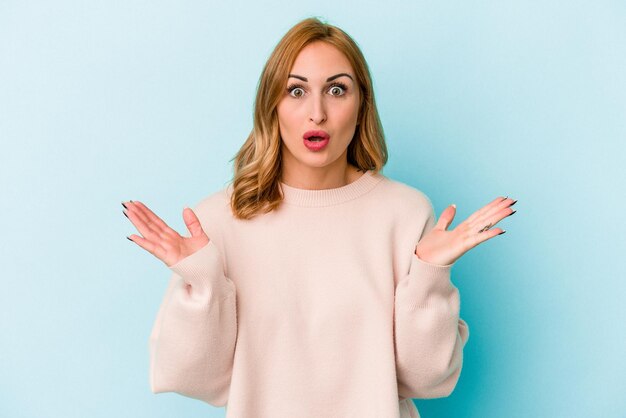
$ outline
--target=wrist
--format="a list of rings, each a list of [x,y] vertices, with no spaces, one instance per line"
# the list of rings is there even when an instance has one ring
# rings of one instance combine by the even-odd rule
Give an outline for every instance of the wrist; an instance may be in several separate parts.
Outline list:
[[[429,255],[424,256],[423,252],[420,253],[417,249],[413,252],[419,260],[428,264],[439,266],[451,266],[457,260],[450,260],[452,261],[440,259],[436,258],[438,257],[433,257]]]

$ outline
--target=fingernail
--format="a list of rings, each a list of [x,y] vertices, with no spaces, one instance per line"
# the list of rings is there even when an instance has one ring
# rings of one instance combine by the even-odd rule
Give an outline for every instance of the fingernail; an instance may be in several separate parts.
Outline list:
[[[127,206],[123,203],[125,202],[121,202],[122,206],[127,209]]]
[[[517,201],[516,199],[510,206],[513,206]]]
[[[450,205],[456,209],[456,204],[452,204]]]
[[[512,214],[516,213],[516,210],[512,210],[514,211],[508,216],[514,215]]]
[[[126,237],[127,239],[131,241],[133,240],[127,236]]]
[[[124,215],[129,219],[129,218],[125,211],[123,211]]]
[[[503,234],[507,231],[505,230],[502,231],[502,232],[497,235],[499,235]]]

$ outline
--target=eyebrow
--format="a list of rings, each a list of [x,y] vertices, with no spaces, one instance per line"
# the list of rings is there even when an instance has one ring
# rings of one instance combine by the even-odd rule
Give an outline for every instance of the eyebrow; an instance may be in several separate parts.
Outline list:
[[[350,78],[350,79],[354,81],[352,77],[349,74],[345,73],[340,73],[326,79],[327,82],[333,81],[335,79],[342,76],[346,76]],[[305,77],[293,74],[289,74],[289,77],[291,77],[299,79],[303,81],[308,82],[308,79]]]

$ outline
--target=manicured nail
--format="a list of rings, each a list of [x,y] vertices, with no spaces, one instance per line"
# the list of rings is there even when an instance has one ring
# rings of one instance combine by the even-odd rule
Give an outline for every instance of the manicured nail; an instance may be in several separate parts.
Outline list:
[[[513,206],[517,201],[516,199],[510,206]]]
[[[512,214],[516,213],[516,210],[513,210],[511,214],[508,216],[514,215]]]
[[[126,238],[131,241],[133,240],[127,236]]]
[[[450,205],[456,209],[456,204],[452,204]]]
[[[502,232],[497,235],[499,235],[503,234],[507,231],[505,230],[502,231]]]
[[[125,211],[123,211],[124,215],[129,219],[129,218]]]
[[[127,206],[123,203],[125,202],[121,202],[122,206],[127,209]]]

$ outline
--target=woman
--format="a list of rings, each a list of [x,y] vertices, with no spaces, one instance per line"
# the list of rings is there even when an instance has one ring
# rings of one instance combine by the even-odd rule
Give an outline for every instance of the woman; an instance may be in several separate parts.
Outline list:
[[[153,393],[174,392],[226,408],[227,418],[360,417],[387,418],[420,416],[411,399],[441,397],[451,394],[461,373],[464,346],[469,337],[469,327],[460,317],[459,290],[449,281],[453,263],[469,249],[505,231],[492,226],[513,212],[513,199],[498,197],[451,230],[447,230],[455,215],[454,204],[445,209],[436,223],[432,203],[421,191],[386,177],[379,172],[388,159],[384,138],[376,107],[368,67],[357,44],[342,30],[311,17],[295,25],[279,42],[262,72],[255,102],[254,129],[236,156],[234,183],[202,200],[194,209],[184,208],[183,217],[191,237],[181,237],[141,202],[124,202],[125,214],[143,236],[132,235],[128,238],[163,261],[173,273],[150,337],[150,382]]]

